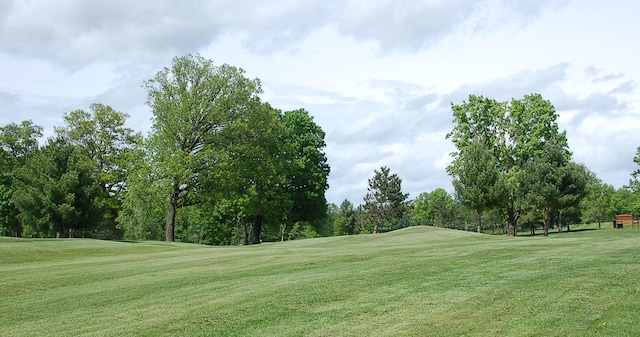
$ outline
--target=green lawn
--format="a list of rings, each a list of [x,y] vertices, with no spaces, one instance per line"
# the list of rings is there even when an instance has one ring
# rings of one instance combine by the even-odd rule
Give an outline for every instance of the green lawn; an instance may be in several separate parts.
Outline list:
[[[0,336],[408,336],[640,336],[640,230],[630,228],[575,231],[558,235],[510,238],[426,227],[416,227],[383,234],[303,240],[243,247],[214,247],[189,244],[153,242],[115,242],[80,239],[47,240],[0,238]]]

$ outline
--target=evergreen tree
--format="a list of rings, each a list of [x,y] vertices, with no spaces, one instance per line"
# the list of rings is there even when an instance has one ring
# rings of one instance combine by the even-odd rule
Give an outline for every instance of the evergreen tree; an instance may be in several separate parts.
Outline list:
[[[375,169],[373,178],[368,180],[369,184],[368,191],[364,199],[365,203],[364,208],[368,215],[372,220],[374,225],[373,232],[378,233],[382,227],[391,228],[395,222],[401,219],[407,210],[407,202],[408,194],[402,193],[401,183],[402,181],[397,174],[390,174],[390,169],[383,166],[379,171]]]

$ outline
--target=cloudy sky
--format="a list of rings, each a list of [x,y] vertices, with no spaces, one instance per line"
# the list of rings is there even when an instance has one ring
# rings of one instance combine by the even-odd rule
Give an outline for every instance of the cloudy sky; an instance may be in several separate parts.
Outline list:
[[[450,106],[475,93],[504,101],[538,92],[553,103],[559,113],[560,128],[566,130],[574,159],[587,165],[600,179],[618,188],[626,184],[637,165],[632,161],[640,141],[640,43],[640,2],[633,0],[566,0],[394,0],[185,0],[181,1],[141,0],[0,0],[0,125],[30,119],[45,128],[46,135],[52,135],[54,126],[61,126],[63,113],[101,102],[130,115],[129,126],[147,134],[151,116],[141,84],[178,55],[197,52],[219,64],[226,63],[245,69],[248,76],[262,80],[264,100],[283,110],[306,108],[326,132],[326,151],[331,169],[327,199],[338,204],[345,199],[360,205],[374,170],[386,165],[403,179],[403,189],[411,198],[439,187],[452,191],[450,180],[445,171],[453,146],[444,136],[452,127]]]

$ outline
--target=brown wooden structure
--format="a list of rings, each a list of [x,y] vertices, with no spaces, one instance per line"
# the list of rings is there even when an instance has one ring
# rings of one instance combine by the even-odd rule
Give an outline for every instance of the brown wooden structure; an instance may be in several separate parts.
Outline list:
[[[623,224],[631,225],[633,229],[634,222],[633,215],[629,214],[619,214],[617,215],[616,215],[614,228],[620,229],[623,228]]]

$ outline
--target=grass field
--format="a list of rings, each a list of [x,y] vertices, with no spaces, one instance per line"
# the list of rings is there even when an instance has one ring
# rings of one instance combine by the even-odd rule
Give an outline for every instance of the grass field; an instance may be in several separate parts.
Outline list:
[[[524,336],[640,336],[640,229],[621,229],[583,230],[557,235],[510,238],[426,227],[415,227],[384,234],[314,239],[240,247],[214,247],[189,244],[154,242],[115,242],[80,239],[22,239],[0,238],[0,336]]]

